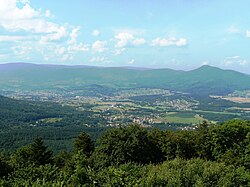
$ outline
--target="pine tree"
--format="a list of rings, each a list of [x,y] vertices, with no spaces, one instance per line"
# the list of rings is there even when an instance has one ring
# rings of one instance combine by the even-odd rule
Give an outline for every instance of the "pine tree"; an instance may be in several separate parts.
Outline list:
[[[90,137],[87,133],[83,132],[76,138],[76,139],[74,143],[74,151],[75,153],[79,151],[80,151],[86,155],[86,156],[90,156],[91,154],[94,150],[94,144]]]
[[[39,165],[44,165],[50,163],[52,159],[52,151],[48,150],[48,147],[44,145],[44,142],[42,138],[36,138],[32,144],[31,143],[30,150],[30,160],[35,163]]]

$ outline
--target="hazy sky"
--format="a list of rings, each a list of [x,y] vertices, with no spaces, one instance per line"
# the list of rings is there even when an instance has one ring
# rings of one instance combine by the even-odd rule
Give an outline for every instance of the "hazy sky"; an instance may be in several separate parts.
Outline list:
[[[25,62],[51,64],[67,64],[71,65],[78,64],[104,66],[134,66],[181,69],[187,70],[195,68],[205,64],[216,66],[227,69],[232,69],[244,72],[250,73],[250,0],[244,0],[119,0],[24,0],[0,0],[0,63],[15,62]]]

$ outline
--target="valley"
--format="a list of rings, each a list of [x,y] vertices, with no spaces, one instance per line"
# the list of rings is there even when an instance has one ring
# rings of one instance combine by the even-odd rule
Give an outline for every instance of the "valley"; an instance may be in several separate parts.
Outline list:
[[[59,151],[64,149],[70,150],[72,146],[72,140],[82,131],[88,132],[95,140],[103,132],[110,128],[125,126],[136,124],[149,129],[155,128],[173,130],[194,130],[202,123],[215,124],[234,119],[250,120],[250,110],[249,95],[250,85],[247,81],[250,76],[207,66],[188,72],[181,72],[173,70],[133,70],[121,68],[104,68],[100,72],[100,68],[82,68],[58,66],[51,67],[29,64],[21,64],[17,65],[10,64],[8,65],[0,65],[0,82],[5,83],[0,85],[0,95],[4,96],[1,100],[0,113],[2,117],[0,124],[2,138],[0,144],[1,148],[13,149],[29,143],[37,136],[42,136],[54,150]],[[236,77],[231,87],[227,77],[232,76]],[[186,75],[198,79],[195,83]],[[216,75],[216,71],[223,75],[223,79]],[[209,77],[209,73],[213,73],[214,77]],[[227,84],[218,84],[218,80]],[[88,74],[91,69],[92,74]],[[220,85],[220,89],[216,89]]]
[[[250,187],[250,24],[247,18],[250,17],[250,1],[199,1],[195,0],[159,1],[76,0],[68,1],[0,0],[0,187],[191,187]]]
[[[155,125],[160,125],[164,128],[169,127],[169,123],[183,124],[194,127],[199,124],[204,120],[214,122],[222,122],[234,118],[249,119],[249,112],[250,104],[247,102],[235,102],[226,98],[226,96],[206,96],[198,97],[195,95],[161,89],[142,88],[134,89],[114,89],[112,94],[103,92],[104,88],[96,85],[92,85],[91,88],[86,88],[83,90],[70,90],[61,92],[60,90],[50,91],[45,90],[39,91],[2,91],[1,94],[7,97],[19,100],[23,100],[55,103],[61,106],[67,106],[75,109],[79,112],[92,112],[96,118],[104,118],[106,121],[95,125],[100,127],[111,126],[111,127],[123,125],[127,125],[131,123],[137,123],[148,127],[152,127]],[[92,126],[94,124],[89,124],[83,123],[88,126]],[[58,120],[54,120],[54,124],[58,122]],[[53,125],[53,120],[49,122]],[[106,88],[104,89],[108,90],[111,88]],[[245,101],[242,96],[242,101]]]

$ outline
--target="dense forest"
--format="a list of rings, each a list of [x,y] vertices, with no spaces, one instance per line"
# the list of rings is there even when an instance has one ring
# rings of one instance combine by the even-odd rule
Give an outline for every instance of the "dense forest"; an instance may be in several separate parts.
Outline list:
[[[36,124],[45,126],[46,122],[40,120],[42,119],[51,118],[55,118],[59,120],[54,122],[53,121],[53,126],[60,127],[75,124],[79,124],[80,121],[83,121],[88,124],[94,125],[98,123],[103,121],[101,117],[97,118],[93,116],[94,112],[87,111],[81,112],[77,111],[74,107],[64,106],[55,103],[49,102],[37,102],[11,99],[6,97],[0,96],[0,101],[1,105],[0,110],[0,129],[6,129],[6,127],[21,126],[28,126]]]
[[[105,122],[102,117],[95,117],[93,112],[88,111],[80,112],[75,109],[75,108],[67,106],[62,106],[58,104],[50,102],[37,102],[11,99],[6,97],[0,96],[0,149],[3,148],[8,152],[32,142],[33,139],[39,136],[43,138],[45,142],[49,144],[53,149],[53,151],[57,152],[61,150],[72,150],[72,141],[80,132],[84,131],[91,135],[94,140],[107,128],[103,127],[96,127],[96,124]],[[90,128],[84,124],[88,124],[92,127]],[[53,119],[53,122],[48,121]]]
[[[195,186],[199,187],[210,186],[250,186],[250,121],[232,120],[222,124],[210,125],[205,122],[198,127],[197,130],[189,131],[176,131],[153,129],[149,130],[136,125],[131,125],[126,127],[112,128],[105,132],[97,141],[93,141],[86,132],[82,132],[74,141],[74,146],[71,152],[62,151],[56,154],[46,145],[42,138],[37,138],[30,144],[20,148],[8,154],[2,152],[0,156],[0,186],[47,186],[126,186]]]

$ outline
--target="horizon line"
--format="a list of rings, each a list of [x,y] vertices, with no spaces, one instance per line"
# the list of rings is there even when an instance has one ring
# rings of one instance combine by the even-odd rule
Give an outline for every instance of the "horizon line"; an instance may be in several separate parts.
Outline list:
[[[46,64],[40,63],[22,62],[7,62],[1,63],[0,61],[0,66],[2,65],[19,64],[35,65],[42,66],[49,66],[74,67],[78,67],[95,68],[121,68],[135,70],[142,70],[140,71],[147,70],[163,70],[165,69],[177,71],[182,71],[186,72],[193,71],[199,69],[203,67],[208,67],[215,68],[226,71],[231,71],[236,72],[247,75],[250,75],[250,73],[243,72],[231,69],[226,69],[219,67],[207,64],[204,64],[195,68],[194,68],[187,70],[170,68],[166,67],[158,68],[149,67],[135,66],[97,66],[93,65],[75,64]]]

